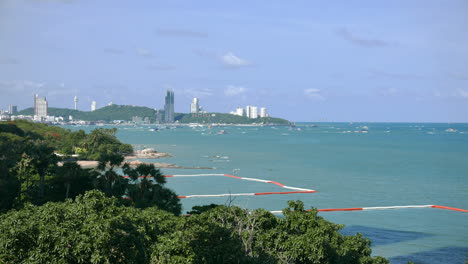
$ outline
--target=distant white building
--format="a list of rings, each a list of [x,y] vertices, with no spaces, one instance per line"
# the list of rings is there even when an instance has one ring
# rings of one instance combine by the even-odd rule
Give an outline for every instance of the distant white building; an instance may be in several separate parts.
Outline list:
[[[91,111],[95,111],[97,108],[97,102],[96,101],[92,101],[91,106]]]
[[[235,112],[235,114],[239,116],[243,116],[245,115],[245,111],[244,108],[242,108],[238,107]]]
[[[250,114],[249,118],[253,118],[254,119],[258,118],[258,108],[257,106],[253,106],[252,105]]]
[[[263,107],[261,108],[260,109],[260,116],[261,118],[268,117],[267,110],[267,109]]]
[[[249,119],[250,118],[252,109],[252,106],[246,106],[245,111],[245,117],[246,115]]]
[[[41,121],[47,117],[48,104],[46,98],[44,97],[39,97],[38,94],[35,94],[34,97],[34,120]]]
[[[200,111],[199,100],[199,99],[195,97],[195,99],[194,97],[190,106],[190,113],[198,113]]]

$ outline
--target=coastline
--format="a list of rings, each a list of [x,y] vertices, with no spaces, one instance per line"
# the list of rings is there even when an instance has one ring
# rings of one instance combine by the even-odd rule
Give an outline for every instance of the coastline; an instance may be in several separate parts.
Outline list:
[[[153,159],[173,157],[169,153],[163,152],[158,152],[142,153],[141,151],[137,151],[131,155],[124,156],[124,161],[120,165],[121,168],[126,162],[132,167],[136,167],[141,164],[153,165],[157,168],[182,169],[201,169],[210,170],[215,169],[212,167],[193,167],[181,166],[174,164],[170,163],[158,162],[144,162],[138,159]],[[83,168],[88,169],[98,168],[99,161],[93,160],[79,160],[75,162]],[[63,162],[59,162],[57,166],[63,166]]]

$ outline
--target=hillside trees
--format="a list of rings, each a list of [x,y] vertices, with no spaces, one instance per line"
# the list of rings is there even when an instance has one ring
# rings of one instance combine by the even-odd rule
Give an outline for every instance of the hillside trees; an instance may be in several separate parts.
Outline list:
[[[122,206],[116,198],[108,198],[100,191],[91,191],[72,200],[60,203],[48,203],[42,206],[27,206],[21,210],[9,212],[0,216],[0,261],[8,263],[197,263],[367,263],[389,263],[384,259],[370,257],[369,241],[360,235],[344,236],[337,232],[341,227],[318,217],[316,210],[305,211],[301,202],[290,202],[289,207],[284,210],[285,218],[279,218],[262,209],[251,212],[237,207],[219,206],[213,209],[191,217],[177,216],[152,206],[145,209]]]

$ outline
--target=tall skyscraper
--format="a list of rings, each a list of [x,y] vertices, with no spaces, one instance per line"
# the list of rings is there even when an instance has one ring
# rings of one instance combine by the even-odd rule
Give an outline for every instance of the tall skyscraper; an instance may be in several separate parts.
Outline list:
[[[44,97],[39,97],[38,94],[35,94],[34,99],[34,111],[35,119],[38,120],[42,120],[42,119],[47,117],[48,104],[46,98]]]
[[[265,117],[269,117],[268,116],[266,108],[262,107],[261,109],[260,107],[260,116],[261,118]]]
[[[165,104],[164,108],[165,114],[165,120],[163,120],[167,123],[173,123],[174,121],[174,92],[170,90],[167,90],[165,98]]]
[[[198,113],[200,109],[199,104],[199,99],[195,97],[195,99],[194,97],[191,104],[190,111],[192,113]]]
[[[252,106],[246,106],[245,111],[245,115],[249,118],[250,118],[252,109]]]
[[[97,108],[97,102],[96,101],[92,101],[91,106],[91,111],[95,111]]]
[[[15,105],[10,104],[9,107],[9,111],[8,111],[10,115],[15,115],[17,112],[17,106]]]
[[[78,97],[76,95],[74,98],[74,109],[77,110]]]

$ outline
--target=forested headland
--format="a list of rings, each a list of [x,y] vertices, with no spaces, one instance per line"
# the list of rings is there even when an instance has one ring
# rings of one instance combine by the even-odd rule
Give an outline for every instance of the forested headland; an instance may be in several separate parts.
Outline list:
[[[192,216],[183,215],[181,204],[176,194],[165,186],[165,179],[161,171],[153,166],[143,164],[133,168],[125,164],[120,171],[116,169],[124,160],[123,155],[133,151],[132,147],[117,140],[115,129],[97,129],[88,134],[83,131],[74,132],[61,128],[23,121],[11,122],[0,122],[0,263],[389,263],[384,258],[371,256],[370,241],[359,234],[352,236],[344,236],[338,232],[343,226],[332,223],[317,215],[316,209],[307,210],[301,201],[291,201],[283,211],[284,217],[277,217],[263,209],[249,211],[235,206],[217,205],[196,206],[188,213]],[[84,169],[66,155],[61,158],[54,153],[71,154],[79,150],[80,156],[99,160],[99,167],[92,169]],[[63,161],[63,166],[58,166],[59,161]]]
[[[147,118],[151,122],[156,122],[156,111],[152,108],[140,106],[120,105],[110,105],[98,109],[94,111],[85,111],[63,108],[58,108],[48,107],[48,114],[54,116],[61,116],[65,118],[72,116],[75,120],[92,121],[101,121],[110,122],[114,120],[132,121],[132,118],[137,116],[143,119]],[[182,123],[214,123],[237,124],[247,124],[258,123],[284,125],[291,124],[288,120],[272,117],[266,117],[253,119],[246,117],[223,113],[211,113],[201,114],[175,113],[175,121]],[[34,113],[33,108],[28,108],[19,112],[18,115],[33,115]]]

